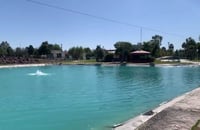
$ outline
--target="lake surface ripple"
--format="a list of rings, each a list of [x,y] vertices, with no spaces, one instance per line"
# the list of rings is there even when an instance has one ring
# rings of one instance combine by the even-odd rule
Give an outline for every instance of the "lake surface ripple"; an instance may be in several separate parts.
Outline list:
[[[105,66],[83,66],[73,65],[71,66],[52,66],[40,67],[14,68],[0,69],[0,130],[107,130],[113,124],[119,123],[124,121],[157,106],[161,103],[193,89],[199,86],[200,82],[200,67],[145,67]]]

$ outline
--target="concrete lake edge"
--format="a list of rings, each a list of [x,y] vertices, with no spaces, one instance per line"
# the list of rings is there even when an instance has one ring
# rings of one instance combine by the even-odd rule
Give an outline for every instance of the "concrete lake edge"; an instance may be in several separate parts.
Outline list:
[[[200,100],[200,91],[200,87],[198,88],[197,88],[189,92],[187,92],[184,94],[173,99],[166,103],[165,102],[161,104],[160,105],[160,106],[152,110],[149,111],[153,111],[153,114],[151,115],[146,115],[142,114],[135,117],[129,120],[119,124],[113,126],[113,129],[116,130],[143,130],[143,126],[145,126],[144,129],[146,130],[145,122],[147,126],[148,123],[147,122],[151,120],[153,120],[152,122],[154,123],[153,117],[154,117],[158,115],[163,111],[169,108],[182,101],[184,104],[184,100],[188,98],[191,98],[192,100],[192,95],[194,98],[194,94],[195,94],[199,93],[198,95],[196,95]],[[193,126],[195,124],[198,119],[192,124],[189,125]],[[198,107],[199,111],[200,111],[200,107],[199,109],[200,104],[199,102]],[[152,129],[147,129],[150,130]],[[160,120],[162,120],[161,118]],[[200,120],[200,117],[199,118]]]

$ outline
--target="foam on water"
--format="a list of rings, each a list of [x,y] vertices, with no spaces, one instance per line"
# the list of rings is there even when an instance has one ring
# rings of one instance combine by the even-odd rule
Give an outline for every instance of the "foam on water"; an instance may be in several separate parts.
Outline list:
[[[38,70],[34,73],[30,73],[27,75],[34,76],[45,76],[50,74],[46,73],[45,73],[39,70]]]

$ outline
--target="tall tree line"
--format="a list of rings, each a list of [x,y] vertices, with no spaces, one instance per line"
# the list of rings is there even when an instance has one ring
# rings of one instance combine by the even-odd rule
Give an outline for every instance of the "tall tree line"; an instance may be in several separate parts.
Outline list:
[[[178,50],[174,50],[174,44],[169,42],[167,47],[162,46],[163,37],[159,35],[155,35],[148,41],[146,41],[142,43],[134,44],[131,43],[126,41],[121,41],[117,42],[113,45],[115,48],[115,53],[108,53],[110,52],[99,45],[96,46],[96,49],[90,49],[89,47],[85,47],[85,48],[81,46],[71,47],[68,51],[68,58],[71,58],[72,60],[89,59],[96,59],[96,61],[113,61],[117,57],[119,62],[120,61],[128,61],[131,52],[138,50],[143,50],[148,51],[150,52],[152,57],[155,58],[163,56],[174,56],[182,58],[186,58],[192,60],[199,59],[200,57],[200,42],[196,42],[193,38],[190,37],[186,39],[184,43],[182,43],[182,48]],[[58,50],[62,51],[61,45],[57,44],[52,44],[47,41],[42,42],[40,46],[37,48],[33,47],[33,45],[30,45],[24,48],[16,47],[18,48],[13,49],[7,41],[2,41],[0,44],[0,57],[4,56],[8,56],[10,57],[14,56],[21,57],[40,57],[43,55],[48,55],[50,54],[52,50]]]
[[[51,50],[62,50],[62,48],[57,44],[51,44],[47,42],[49,41],[42,42],[39,48],[34,48],[33,45],[30,45],[24,48],[18,47],[14,49],[13,49],[7,41],[2,41],[0,44],[0,56],[8,56],[12,57],[10,56],[23,57],[39,57],[41,55],[47,55],[51,53]]]

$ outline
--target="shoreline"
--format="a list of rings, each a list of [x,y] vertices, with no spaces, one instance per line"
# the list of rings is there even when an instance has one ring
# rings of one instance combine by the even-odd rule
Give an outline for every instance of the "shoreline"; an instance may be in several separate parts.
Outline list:
[[[44,66],[48,66],[53,64],[48,64],[42,63],[40,64],[18,64],[4,65],[0,65],[0,69],[3,68],[13,68],[26,67],[31,67]]]
[[[200,66],[200,64],[157,64],[153,65],[153,66],[148,63],[127,63],[123,64],[119,63],[106,62],[94,63],[64,63],[64,64],[60,62],[61,63],[44,63],[28,64],[14,64],[0,65],[0,69],[3,68],[9,68],[26,67],[34,67],[41,66],[58,65],[87,65],[104,66],[119,66],[136,67],[196,67]]]
[[[183,129],[182,127],[186,125],[189,128],[184,128],[184,130],[189,129],[193,128],[192,127],[196,122],[196,121],[200,119],[200,116],[194,117],[186,112],[189,111],[195,111],[200,112],[200,103],[197,102],[200,100],[200,87],[193,90],[175,98],[167,102],[162,103],[156,108],[145,113],[148,113],[146,114],[142,114],[135,117],[129,120],[119,124],[117,124],[113,126],[113,130],[144,130],[149,129],[147,130],[162,129],[171,129],[175,126],[180,128],[178,129]],[[184,119],[186,117],[190,120],[189,123]],[[181,113],[183,110],[185,114],[188,114],[185,117],[183,113]],[[173,123],[173,119],[178,117],[179,119],[176,119]],[[167,117],[167,120],[165,120],[167,115],[171,115]],[[179,123],[182,122],[182,124]],[[182,118],[179,117],[184,117]]]

